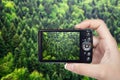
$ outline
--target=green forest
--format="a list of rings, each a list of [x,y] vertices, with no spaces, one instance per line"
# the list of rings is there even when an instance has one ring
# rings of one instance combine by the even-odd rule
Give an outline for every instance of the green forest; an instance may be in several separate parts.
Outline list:
[[[107,25],[111,33],[114,37],[118,43],[119,50],[120,48],[120,0],[0,0],[0,79],[3,80],[95,80],[93,79],[88,77],[75,74],[68,71],[64,69],[64,64],[62,63],[40,63],[38,60],[38,31],[41,29],[73,29],[75,25],[86,19],[103,19]]]
[[[80,36],[80,32],[43,32],[42,43],[42,53],[41,53],[43,56],[43,60],[80,60],[79,55],[80,57],[79,52],[80,54],[80,48],[79,43],[80,45],[80,38],[79,40]]]

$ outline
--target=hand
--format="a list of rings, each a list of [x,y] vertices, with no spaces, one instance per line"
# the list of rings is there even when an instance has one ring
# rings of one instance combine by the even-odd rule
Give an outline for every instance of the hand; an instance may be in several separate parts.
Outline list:
[[[94,36],[93,39],[93,47],[94,45],[93,52],[93,59],[91,64],[79,63],[66,63],[65,68],[66,69],[78,74],[87,76],[98,79],[99,80],[120,80],[120,55],[117,45],[116,41],[114,39],[110,33],[105,23],[103,22],[105,21],[99,20],[86,20],[81,23],[75,26],[75,28],[82,29],[89,28],[95,30],[97,31],[95,32],[97,32],[99,36],[97,37]]]

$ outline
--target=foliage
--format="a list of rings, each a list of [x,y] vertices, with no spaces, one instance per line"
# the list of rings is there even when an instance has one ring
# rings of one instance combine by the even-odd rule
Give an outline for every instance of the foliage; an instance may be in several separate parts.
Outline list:
[[[117,41],[119,48],[120,40],[120,10],[120,1],[118,0],[0,0],[0,78],[3,80],[19,80],[17,79],[24,80],[39,80],[37,79],[44,80],[91,80],[95,80],[90,78],[81,76],[70,72],[65,70],[64,68],[64,64],[60,64],[40,63],[38,60],[38,50],[37,35],[39,30],[42,29],[73,29],[75,25],[86,19],[103,19],[106,23],[111,33]],[[49,58],[49,54],[48,56],[44,55]],[[46,54],[46,51],[43,52]]]
[[[39,71],[33,71],[30,75],[29,77],[31,78],[28,80],[46,80],[43,78],[43,74],[38,72]]]
[[[80,52],[79,45],[80,43],[79,38],[80,34],[79,36],[79,32],[71,32],[73,33],[69,32],[65,33],[67,32],[43,32],[43,46],[42,44],[43,48],[42,46],[43,50],[43,55],[44,53],[43,58],[43,60],[79,60],[79,50]],[[73,45],[75,46],[72,46]]]
[[[14,59],[12,53],[11,52],[7,52],[9,53],[2,59],[0,59],[0,77],[4,76],[8,74],[13,71],[13,66],[14,62],[13,64]]]
[[[3,79],[0,80],[26,80],[28,75],[28,71],[27,68],[19,68],[21,69],[16,69],[11,73],[1,78]]]

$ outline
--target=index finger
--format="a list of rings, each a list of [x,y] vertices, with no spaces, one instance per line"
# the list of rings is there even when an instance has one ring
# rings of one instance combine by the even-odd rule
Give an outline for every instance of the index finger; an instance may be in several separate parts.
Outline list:
[[[111,35],[105,23],[104,22],[104,21],[98,19],[96,20],[92,19],[94,20],[86,20],[75,26],[75,28],[82,29],[90,28],[91,29],[96,30],[100,37],[101,38],[107,38],[111,36]]]

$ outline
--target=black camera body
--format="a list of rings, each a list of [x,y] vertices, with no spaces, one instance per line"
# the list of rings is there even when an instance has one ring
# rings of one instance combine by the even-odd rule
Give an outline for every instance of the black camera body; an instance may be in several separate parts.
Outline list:
[[[93,43],[93,39],[92,30],[88,29],[80,30],[74,30],[58,29],[55,29],[51,30],[40,30],[38,33],[38,43],[39,57],[39,61],[42,62],[67,62],[72,63],[70,62],[79,63],[90,63],[92,60]]]

